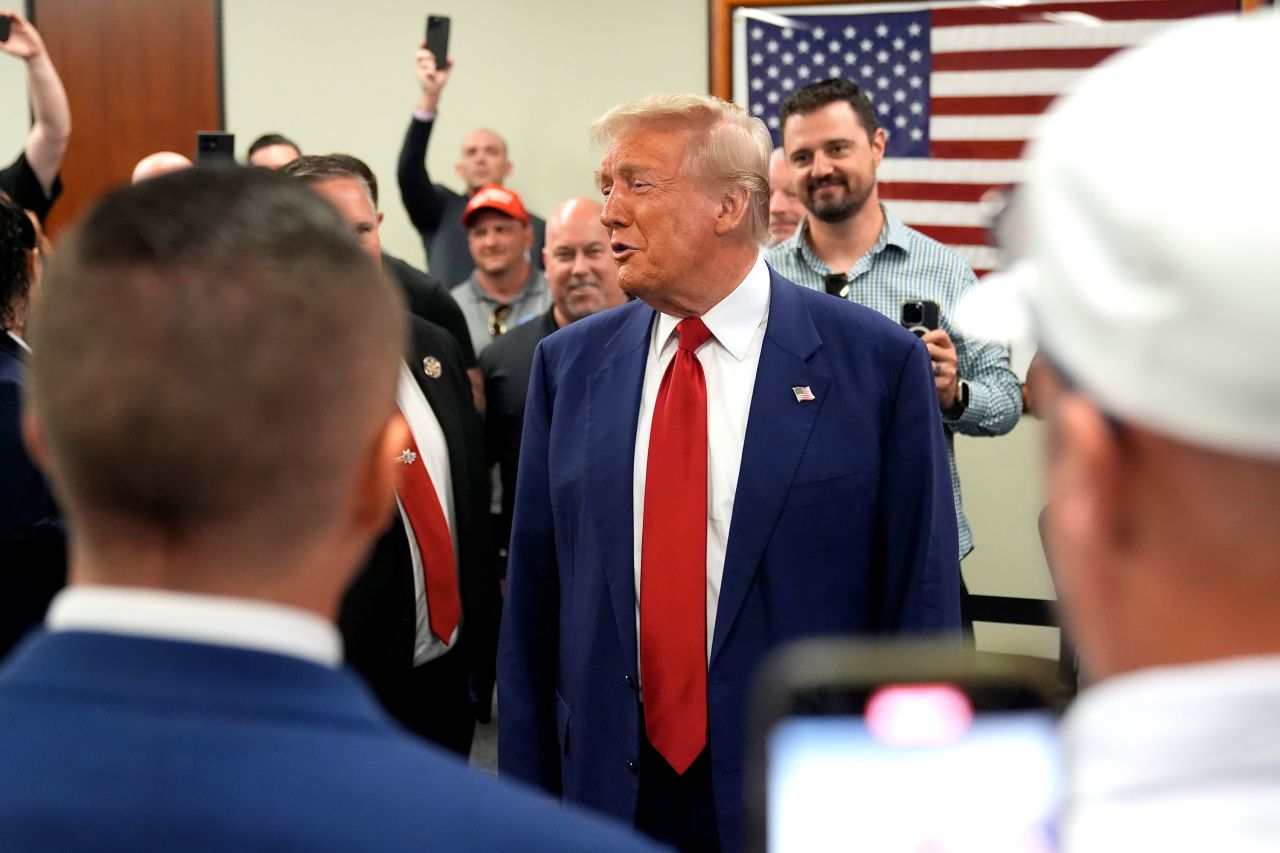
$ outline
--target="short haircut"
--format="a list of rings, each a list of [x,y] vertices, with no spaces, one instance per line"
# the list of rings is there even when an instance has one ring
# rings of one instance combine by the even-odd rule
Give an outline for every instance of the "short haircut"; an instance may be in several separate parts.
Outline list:
[[[376,177],[368,165],[361,160],[351,155],[337,153],[326,155],[304,155],[281,168],[282,174],[309,183],[318,183],[330,180],[347,179],[354,179],[363,183],[369,195],[375,211],[378,207],[378,190]]]
[[[865,131],[869,139],[873,138],[879,126],[875,111],[868,97],[857,84],[843,78],[832,78],[810,84],[798,90],[784,100],[779,112],[779,120],[784,138],[787,119],[793,115],[806,115],[834,103],[847,102]]]
[[[401,299],[328,203],[298,183],[268,170],[233,167],[177,171],[107,195],[83,219],[53,257],[31,322],[30,399],[48,445],[54,486],[72,518],[124,519],[159,529],[174,543],[214,536],[228,549],[253,547],[256,553],[274,553],[312,535],[341,511],[357,472],[394,412],[394,394],[405,331]]]
[[[278,133],[267,133],[257,138],[250,146],[246,156],[250,157],[259,150],[278,145],[286,145],[292,147],[302,155],[301,148],[292,140]]]
[[[0,202],[0,331],[15,329],[27,300],[31,284],[28,265],[28,252],[36,248],[36,236],[34,227],[23,208],[4,197]]]
[[[685,95],[652,96],[615,107],[596,120],[591,129],[593,141],[604,148],[621,132],[641,124],[675,125],[694,131],[694,136],[687,149],[682,169],[709,183],[719,191],[740,188],[748,192],[748,219],[751,233],[757,242],[762,244],[767,241],[769,200],[768,159],[772,144],[769,133],[762,121],[751,116],[740,106],[713,97],[689,94]]]

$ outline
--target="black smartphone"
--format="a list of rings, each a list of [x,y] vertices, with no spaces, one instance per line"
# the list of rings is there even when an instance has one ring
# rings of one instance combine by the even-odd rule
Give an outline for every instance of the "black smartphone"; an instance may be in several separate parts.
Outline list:
[[[234,134],[218,131],[202,131],[197,133],[196,163],[207,163],[225,161],[234,161]]]
[[[12,16],[0,16],[0,42],[4,42],[8,40],[11,34]]]
[[[919,337],[923,337],[927,332],[940,328],[940,306],[932,300],[909,300],[903,302],[901,310],[900,323]]]
[[[954,643],[820,639],[789,646],[768,660],[757,682],[752,718],[748,808],[753,849],[775,852],[835,850],[970,850],[1044,853],[1056,849],[1062,775],[1050,672],[971,652]]]
[[[449,17],[432,15],[427,17],[426,32],[426,47],[434,55],[438,67],[446,68],[449,62],[448,55],[448,49],[451,21]]]

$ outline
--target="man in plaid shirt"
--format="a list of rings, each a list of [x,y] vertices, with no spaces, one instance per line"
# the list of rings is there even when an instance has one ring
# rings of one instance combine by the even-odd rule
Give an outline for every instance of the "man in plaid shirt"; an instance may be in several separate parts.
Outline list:
[[[1010,368],[1007,352],[1000,345],[963,338],[948,319],[961,298],[977,281],[963,256],[909,227],[879,205],[875,171],[884,155],[886,133],[878,126],[873,106],[855,83],[835,78],[802,88],[786,100],[781,109],[784,148],[798,195],[808,213],[793,236],[769,249],[765,259],[774,269],[797,284],[861,303],[899,322],[906,302],[933,301],[940,307],[941,326],[921,336],[929,351],[946,436],[959,531],[959,558],[966,556],[973,548],[971,532],[963,510],[953,443],[953,433],[994,437],[1013,429],[1021,410],[1020,382]]]

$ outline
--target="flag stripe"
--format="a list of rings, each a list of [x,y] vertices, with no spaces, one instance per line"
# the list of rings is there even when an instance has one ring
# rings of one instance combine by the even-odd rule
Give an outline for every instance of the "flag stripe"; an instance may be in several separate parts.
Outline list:
[[[1058,23],[1013,24],[997,26],[966,26],[935,28],[932,33],[931,42],[934,53],[939,54],[951,51],[997,50],[1078,47],[1084,48],[1123,47],[1145,39],[1166,27],[1168,23],[1161,21],[1124,21],[1107,23],[1096,26],[1068,26]]]
[[[1007,159],[1016,159],[1020,157],[1025,144],[1025,140],[933,140],[930,145],[930,156],[937,158]]]
[[[1024,169],[1020,161],[980,160],[964,159],[938,160],[919,158],[885,158],[876,173],[880,181],[897,182],[940,183],[953,182],[995,184],[1014,184],[1021,181]]]
[[[931,111],[933,116],[1012,115],[1039,115],[1056,99],[1056,95],[1026,95],[1024,96],[935,98],[932,103]]]
[[[972,244],[980,247],[988,238],[987,228],[937,225],[926,224],[922,223],[913,227],[930,237],[941,242],[954,246],[959,245]],[[896,207],[890,203],[889,207]]]
[[[994,189],[1005,189],[1011,184],[945,183],[907,182],[896,182],[878,181],[879,197],[883,199],[912,200],[936,200],[966,202],[978,202],[988,192]]]
[[[931,75],[931,93],[934,97],[1012,95],[1054,95],[1068,91],[1075,85],[1084,72],[1069,70],[1000,70],[987,72],[936,72]]]
[[[923,224],[947,226],[958,226],[981,229],[989,223],[989,213],[985,205],[963,202],[894,200],[890,206],[904,221]]]
[[[1034,137],[1040,117],[1023,115],[968,115],[934,117],[930,124],[930,136],[934,141],[975,140],[999,140],[1030,139]]]
[[[932,65],[934,72],[1005,70],[1020,69],[1076,69],[1089,68],[1122,49],[1117,46],[1094,48],[1056,48],[992,51],[968,51],[935,54]]]
[[[1219,11],[1237,11],[1239,6],[1237,0],[1128,0],[1128,2],[1101,2],[1094,4],[1072,2],[1037,4],[1033,7],[1009,8],[985,6],[946,7],[934,9],[932,15],[934,27],[944,27],[972,25],[1015,24],[1038,18],[1045,13],[1065,13],[1082,12],[1104,21],[1116,21],[1142,19],[1169,20],[1189,17]]]

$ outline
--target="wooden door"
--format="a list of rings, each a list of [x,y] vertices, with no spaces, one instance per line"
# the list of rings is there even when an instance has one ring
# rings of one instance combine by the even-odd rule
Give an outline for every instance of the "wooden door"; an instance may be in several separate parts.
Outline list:
[[[65,191],[49,216],[49,229],[54,235],[103,192],[128,182],[135,162],[152,152],[170,149],[194,158],[196,132],[222,128],[221,11],[219,0],[31,0],[29,10],[67,89],[74,129],[61,174]]]

